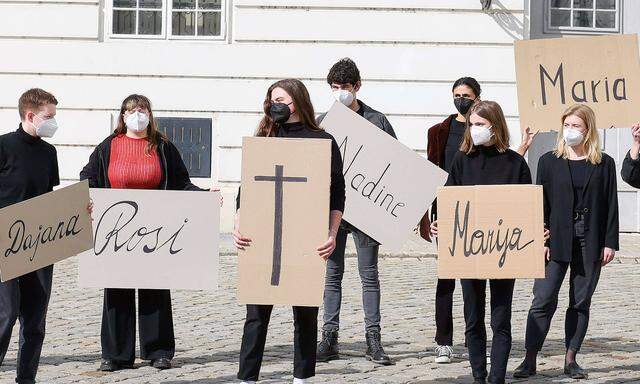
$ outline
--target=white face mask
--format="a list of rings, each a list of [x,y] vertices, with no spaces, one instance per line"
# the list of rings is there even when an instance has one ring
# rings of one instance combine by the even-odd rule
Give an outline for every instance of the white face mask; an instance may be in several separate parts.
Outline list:
[[[55,118],[47,119],[43,119],[38,116],[37,117],[42,120],[41,124],[37,126],[34,125],[36,129],[36,136],[43,138],[52,138],[58,129],[58,126]]]
[[[584,137],[583,133],[576,129],[572,128],[564,128],[563,131],[563,137],[566,144],[570,146],[574,146],[578,145],[582,143],[584,139]]]
[[[470,128],[470,132],[472,140],[474,145],[477,146],[483,145],[489,142],[493,136],[491,129],[492,126],[487,127],[485,126],[480,126],[472,125]]]
[[[334,98],[346,106],[350,106],[353,102],[355,98],[354,94],[352,92],[345,90],[334,90],[333,93]]]
[[[149,117],[144,113],[137,111],[132,113],[125,117],[125,122],[127,129],[133,132],[137,133],[146,130],[149,124]]]

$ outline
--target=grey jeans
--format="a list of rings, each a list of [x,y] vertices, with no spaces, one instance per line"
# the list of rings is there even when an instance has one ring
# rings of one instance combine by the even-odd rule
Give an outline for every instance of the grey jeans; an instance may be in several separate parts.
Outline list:
[[[379,245],[363,233],[356,229],[351,229],[356,246],[358,259],[358,267],[362,285],[362,296],[365,319],[365,331],[371,330],[380,331],[380,286],[378,274],[378,255]],[[341,225],[336,238],[336,248],[327,262],[324,297],[324,323],[323,330],[338,330],[342,293],[342,282],[345,264],[344,260],[348,229]]]

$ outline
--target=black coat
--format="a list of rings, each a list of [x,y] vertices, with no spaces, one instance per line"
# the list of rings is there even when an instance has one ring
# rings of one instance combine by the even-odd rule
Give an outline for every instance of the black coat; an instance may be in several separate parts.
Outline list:
[[[585,225],[586,261],[595,262],[601,259],[603,247],[619,250],[619,227],[616,170],[614,160],[603,152],[601,162],[597,166],[588,162],[586,183],[583,192],[583,210]],[[559,158],[552,152],[548,152],[539,159],[536,183],[543,186],[544,200],[544,213],[545,223],[550,231],[550,256],[553,260],[563,262],[570,262],[572,257],[574,209],[574,198],[573,187],[567,159]]]
[[[622,179],[630,185],[636,188],[640,188],[640,157],[634,161],[630,156],[630,152],[628,152],[623,162],[621,173]]]
[[[176,147],[169,141],[162,140],[157,148],[162,170],[162,178],[159,189],[170,190],[187,190],[200,191],[204,190],[191,183],[188,171]],[[88,164],[84,167],[80,173],[80,180],[88,179],[90,188],[109,188],[111,187],[108,177],[108,170],[111,147],[111,142],[116,135],[111,135],[96,147],[90,157]]]

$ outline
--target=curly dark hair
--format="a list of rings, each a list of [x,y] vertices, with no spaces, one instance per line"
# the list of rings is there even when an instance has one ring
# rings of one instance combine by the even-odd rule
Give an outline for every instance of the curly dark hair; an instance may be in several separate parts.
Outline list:
[[[327,83],[330,85],[334,83],[341,84],[350,84],[355,86],[361,80],[359,71],[355,63],[352,59],[348,58],[343,58],[333,65],[330,70],[327,76]]]

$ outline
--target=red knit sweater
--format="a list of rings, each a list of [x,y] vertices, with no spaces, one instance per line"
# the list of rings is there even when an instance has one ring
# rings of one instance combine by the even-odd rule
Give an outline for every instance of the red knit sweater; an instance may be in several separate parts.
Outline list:
[[[162,171],[159,158],[157,151],[153,151],[149,154],[145,154],[145,149],[148,143],[145,139],[135,139],[122,134],[115,137],[111,143],[110,156],[108,170],[109,181],[112,188],[129,189],[155,189],[160,185],[162,177]]]

